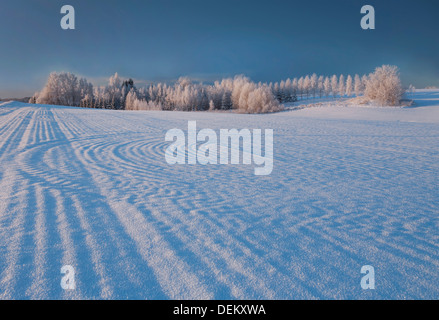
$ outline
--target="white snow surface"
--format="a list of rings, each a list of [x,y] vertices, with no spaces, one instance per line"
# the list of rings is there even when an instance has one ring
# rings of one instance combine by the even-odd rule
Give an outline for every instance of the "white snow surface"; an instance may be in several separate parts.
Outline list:
[[[251,115],[228,113],[137,112],[87,109],[6,102],[0,105],[0,299],[439,299],[439,91],[415,92],[415,107],[395,108],[326,105],[265,115]],[[196,120],[198,129],[274,129],[274,170],[270,176],[254,176],[252,165],[168,165],[165,160],[165,132],[173,128],[186,129],[189,120]],[[72,265],[75,269],[76,290],[67,291],[60,287],[62,265]],[[376,290],[363,290],[360,284],[364,264],[375,267]]]

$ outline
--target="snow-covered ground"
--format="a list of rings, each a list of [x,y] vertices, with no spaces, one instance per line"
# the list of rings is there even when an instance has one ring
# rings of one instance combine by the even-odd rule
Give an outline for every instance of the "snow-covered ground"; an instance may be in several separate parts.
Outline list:
[[[0,104],[0,298],[35,298],[198,299],[388,299],[439,298],[439,91],[421,91],[413,94],[417,105],[409,108],[350,107],[329,105],[265,115],[250,115],[226,113],[131,112],[32,105],[14,102]],[[188,120],[197,120],[198,128],[245,128],[274,129],[274,170],[270,176],[254,176],[253,166],[233,165],[167,165],[164,155],[166,131],[173,128],[186,129]],[[60,285],[62,265],[73,265],[76,273],[76,290],[64,291]],[[376,290],[363,290],[360,285],[361,269],[365,264],[375,267]]]

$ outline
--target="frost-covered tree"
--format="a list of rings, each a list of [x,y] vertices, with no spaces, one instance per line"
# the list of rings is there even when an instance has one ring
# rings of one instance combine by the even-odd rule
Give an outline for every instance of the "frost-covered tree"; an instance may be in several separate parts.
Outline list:
[[[325,96],[328,97],[330,95],[331,91],[331,82],[329,78],[330,77],[326,77],[324,81],[324,88]]]
[[[362,94],[364,89],[363,88],[362,82],[360,77],[357,73],[354,78],[354,90],[355,94],[357,97],[361,95]]]
[[[221,101],[221,109],[223,110],[227,110],[232,108],[231,92],[224,90]]]
[[[216,109],[215,105],[212,99],[211,101],[210,99],[209,104],[209,111],[212,111]]]
[[[131,79],[122,82],[121,89],[121,104],[123,109],[125,105],[125,100],[128,94],[131,90],[135,91],[137,96],[137,90],[135,86],[134,85],[134,81],[130,78]]]
[[[297,100],[298,90],[298,79],[296,78],[294,78],[292,84],[292,95],[295,99],[296,100]]]
[[[317,84],[318,89],[319,97],[322,98],[324,94],[324,77],[322,74],[320,77],[319,75],[318,82],[318,86]]]
[[[177,82],[177,86],[179,86],[183,88],[184,88],[188,87],[192,85],[192,80],[188,77],[180,77]]]
[[[88,95],[92,97],[93,95],[94,90],[93,89],[93,85],[86,80],[85,78],[81,78],[79,81],[79,89],[81,97],[83,98]]]
[[[292,81],[289,77],[285,82],[285,90],[284,88],[285,94],[285,102],[292,102]]]
[[[278,82],[275,82],[273,88],[273,93],[277,100],[281,102],[282,98],[280,88],[280,86]]]
[[[81,78],[79,81],[79,88],[81,100],[80,101],[80,105],[81,107],[92,108],[94,105],[94,89],[92,84],[88,82],[85,78]]]
[[[94,104],[94,100],[93,95],[86,94],[84,98],[81,99],[80,103],[80,107],[87,108],[93,108]]]
[[[353,86],[353,80],[351,76],[352,75],[348,75],[346,82],[346,88],[345,93],[347,97],[349,97],[351,96],[354,89]]]
[[[128,110],[137,110],[136,107],[136,102],[138,99],[137,93],[136,92],[134,88],[132,88],[126,96],[125,101],[125,109]]]
[[[331,86],[333,97],[335,98],[338,93],[338,77],[335,75],[333,75],[331,81]]]
[[[78,80],[76,76],[71,73],[54,73],[56,72],[50,74],[47,82],[45,86],[36,99],[36,103],[41,104],[52,104],[57,105],[76,106],[80,106],[81,98],[81,93]]]
[[[367,75],[363,75],[361,78],[362,93],[364,94],[364,93],[366,86],[368,78],[368,76]]]
[[[345,94],[345,80],[344,75],[340,75],[339,82],[338,86],[339,84],[338,90],[340,97],[343,97]]]
[[[306,75],[303,82],[303,86],[304,92],[306,96],[306,98],[309,98],[309,96],[311,89],[311,80],[309,75]]]
[[[29,103],[31,104],[35,104],[37,103],[38,95],[39,97],[39,92],[35,92],[33,96],[30,98]]]
[[[309,85],[311,93],[314,99],[316,97],[318,86],[318,78],[317,74],[314,73],[310,78],[310,83]]]
[[[122,82],[117,72],[115,75],[111,76],[109,80],[109,84],[106,86],[105,91],[105,102],[106,108],[111,109],[123,109],[122,101],[123,101],[122,93],[121,88]]]
[[[287,96],[285,82],[284,80],[281,80],[279,87],[280,91],[280,97],[279,102],[282,103],[286,101]],[[257,85],[260,86],[261,86],[261,84]]]
[[[398,68],[396,66],[384,65],[376,69],[374,73],[370,74],[366,83],[365,93],[365,97],[369,99],[377,102],[382,105],[386,105],[393,106],[399,105],[403,95],[404,91],[402,87]]]
[[[300,99],[303,99],[304,87],[304,78],[302,77],[301,76],[298,80],[298,91],[300,95]]]
[[[240,105],[239,110],[248,113],[259,113],[276,112],[281,110],[284,108],[279,103],[274,97],[271,91],[268,86],[262,86],[255,88],[248,93],[247,100],[244,105]]]

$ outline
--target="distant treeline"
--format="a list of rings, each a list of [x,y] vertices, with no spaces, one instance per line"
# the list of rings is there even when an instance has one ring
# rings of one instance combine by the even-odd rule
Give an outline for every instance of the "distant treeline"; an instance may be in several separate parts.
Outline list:
[[[289,79],[274,83],[254,83],[249,78],[242,76],[220,80],[210,85],[199,83],[195,83],[188,78],[182,77],[172,85],[164,83],[152,84],[146,87],[137,88],[132,79],[122,80],[117,73],[110,78],[107,86],[95,87],[84,78],[78,79],[73,73],[51,73],[46,85],[41,92],[37,92],[29,101],[31,103],[60,105],[120,110],[173,110],[184,111],[229,110],[233,109],[245,113],[263,113],[283,110],[283,104],[294,102],[300,99],[322,97],[348,97],[363,95],[384,105],[397,105],[401,99],[403,92],[397,68],[392,66],[384,66],[376,69],[374,73],[361,76],[319,76],[315,74],[299,78]]]

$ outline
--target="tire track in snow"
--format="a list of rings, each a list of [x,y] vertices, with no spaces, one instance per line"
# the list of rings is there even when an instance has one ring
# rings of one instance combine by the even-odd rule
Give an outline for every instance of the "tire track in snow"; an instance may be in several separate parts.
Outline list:
[[[1,226],[2,241],[1,242],[1,255],[2,257],[0,275],[0,299],[13,299],[15,295],[17,283],[19,279],[19,261],[23,252],[23,248],[25,221],[29,210],[26,205],[27,192],[23,191],[15,194],[12,200],[12,194],[16,192],[17,187],[17,183],[13,183],[6,189],[10,195],[5,202],[2,214],[8,217],[2,217]],[[3,176],[2,183],[0,183],[1,188],[4,181],[16,181],[16,171],[11,170]],[[7,220],[10,220],[9,224]]]
[[[90,254],[93,263],[99,263],[99,246],[90,249],[90,245],[97,245],[80,205],[75,197],[71,195],[71,190],[77,190],[79,183],[75,185],[75,180],[64,177],[63,170],[69,166],[65,139],[56,123],[51,121],[53,118],[50,112],[45,111],[38,114],[42,121],[43,125],[38,126],[35,120],[34,142],[39,145],[28,150],[22,162],[22,166],[31,179],[47,188],[50,195],[54,200],[54,204],[46,209],[46,214],[53,210],[55,221],[51,222],[50,228],[57,228],[62,247],[58,257],[52,257],[51,275],[47,275],[51,280],[59,283],[60,275],[59,270],[62,265],[71,265],[75,267],[75,271],[79,276],[86,271],[89,264],[83,256],[79,258],[78,248],[88,247],[89,250],[98,250]],[[77,288],[74,292],[64,291],[58,291],[60,295],[67,299],[84,297],[90,295],[89,291],[83,289],[84,278],[91,282],[86,289],[94,288],[94,281],[87,271],[86,276],[77,277]],[[97,295],[106,298],[111,291],[106,285]],[[87,232],[83,232],[83,236],[76,236],[78,227],[87,228]],[[103,266],[94,267],[98,275]],[[34,167],[34,163],[39,163],[38,169]],[[41,264],[36,263],[36,271]],[[52,264],[58,260],[57,267]],[[106,284],[101,280],[98,285]],[[46,125],[48,121],[52,122],[50,126]],[[33,287],[38,285],[34,280]],[[52,169],[58,167],[58,172]],[[85,246],[80,244],[85,242]],[[90,296],[94,296],[92,291]]]
[[[2,212],[0,213],[2,242],[1,248],[3,252],[4,259],[0,279],[0,285],[3,289],[0,292],[2,298],[13,298],[16,291],[16,286],[24,279],[23,275],[26,271],[26,265],[20,265],[20,261],[27,257],[27,248],[23,245],[29,237],[26,230],[27,222],[32,214],[32,208],[28,207],[28,202],[30,194],[29,187],[29,181],[24,180],[20,181],[16,162],[21,153],[17,151],[19,143],[31,128],[30,121],[32,114],[32,108],[21,108],[14,112],[14,118],[6,125],[7,133],[1,135],[0,154],[3,170],[0,183],[0,188],[5,194]],[[23,292],[21,296],[25,296]]]
[[[163,290],[170,299],[210,299],[212,295],[190,270],[186,263],[180,259],[168,244],[166,240],[149,221],[149,217],[146,217],[133,206],[124,200],[119,199],[119,195],[115,193],[113,188],[109,189],[100,187],[101,193],[108,199],[108,203],[120,222],[124,227],[127,234],[134,240],[139,252],[142,256],[144,260],[152,269]],[[90,173],[95,181],[96,185],[103,186],[112,181],[112,176],[105,173],[97,171],[97,168],[91,169],[87,161],[80,159],[90,169]],[[77,146],[78,149],[82,148]]]
[[[177,233],[177,237],[187,246],[191,248],[193,253],[201,252],[208,257],[196,255],[213,269],[213,273],[222,279],[220,282],[226,282],[236,298],[243,298],[251,294],[260,297],[271,297],[275,295],[263,282],[262,278],[268,271],[273,272],[273,266],[263,266],[257,262],[261,257],[251,256],[250,251],[246,246],[231,238],[211,221],[202,221],[195,227],[191,227],[192,221],[184,218],[185,214],[177,207],[170,207],[170,203],[166,203],[166,210],[157,214],[157,210],[147,211],[150,220],[152,217],[150,212],[156,212],[153,216],[155,220],[170,227],[177,225],[182,225],[190,229],[186,232],[192,235],[196,234],[200,238],[206,239],[203,246],[192,244],[186,234]],[[166,170],[155,171],[151,169],[157,161],[163,160],[165,145],[164,140],[146,139],[131,142],[115,141],[100,143],[96,142],[81,144],[80,150],[87,161],[87,167],[106,172],[106,174],[113,175],[115,170],[120,171],[119,175],[115,176],[114,182],[120,182],[114,185],[113,190],[123,190],[127,183],[120,181],[118,177],[123,177],[132,184],[140,184],[140,182],[132,182],[141,179],[147,179],[149,185],[161,186],[162,191],[166,189],[164,185],[171,174]],[[229,239],[227,247],[237,247],[239,252],[245,252],[246,260],[239,257],[233,257],[230,250],[217,245],[209,247],[207,243],[213,243],[210,239],[213,234],[222,234],[223,241]],[[218,276],[220,272],[213,261],[227,265],[229,269],[226,273],[245,278],[245,282],[253,285],[244,290],[233,284],[233,277]],[[262,266],[258,276],[242,267],[245,265],[254,267],[255,263]],[[203,225],[208,225],[214,229],[200,234]],[[188,193],[180,193],[177,198],[188,198]],[[124,172],[128,172],[130,178],[124,177]],[[175,212],[172,216],[167,212]],[[119,141],[122,136],[118,136]],[[160,167],[160,163],[155,166]],[[175,194],[170,195],[175,198]],[[216,261],[221,257],[221,261]]]
[[[80,209],[81,220],[90,215],[93,217],[93,227],[86,222],[82,220],[83,229],[87,229],[89,236],[94,235],[98,240],[89,239],[89,243],[90,251],[95,261],[95,268],[101,276],[101,281],[118,288],[119,294],[126,292],[127,296],[133,297],[141,299],[148,298],[157,298],[162,299],[166,297],[154,278],[150,270],[146,269],[144,258],[135,249],[136,243],[126,231],[124,225],[120,223],[116,214],[108,205],[102,195],[98,195],[103,198],[100,202],[88,203],[87,199],[83,200],[78,198],[75,199],[76,206],[82,206],[85,202],[87,205],[87,215],[84,208]],[[68,163],[75,163],[78,167],[78,171],[83,170],[82,175],[89,177],[89,172],[82,167],[81,160],[75,156],[80,153],[76,152],[71,155]],[[71,132],[68,128],[70,122],[63,121],[59,118],[58,122],[62,131],[67,132]],[[94,193],[100,189],[93,183],[88,182]],[[105,269],[102,264],[103,256],[106,256],[106,264]],[[113,297],[107,290],[107,296],[112,298],[123,297],[118,295]],[[76,139],[77,143],[88,142],[88,139],[84,140]],[[104,252],[100,256],[99,252]],[[102,244],[106,244],[103,248]],[[117,257],[116,261],[113,259]]]
[[[27,127],[29,123],[32,113],[30,108],[22,108],[24,109],[19,109],[18,113],[10,120],[4,128],[4,132],[2,132],[0,142],[0,160],[4,160],[4,157],[7,156],[14,155],[14,151],[18,148],[18,143],[22,138]]]
[[[27,125],[16,126],[19,133],[15,134],[6,150],[11,149],[18,144],[15,150],[14,166],[18,167],[21,172],[17,172],[13,177],[4,177],[13,181],[21,181],[20,188],[24,188],[23,196],[19,198],[17,209],[25,206],[26,210],[21,209],[17,215],[13,223],[15,229],[10,242],[7,259],[9,266],[6,270],[2,281],[8,285],[8,291],[15,291],[20,292],[18,296],[30,296],[34,298],[44,297],[49,279],[56,282],[59,287],[60,272],[60,264],[55,268],[51,267],[51,275],[43,274],[47,267],[43,259],[45,253],[42,247],[47,243],[46,235],[44,231],[44,219],[41,215],[46,215],[51,211],[51,207],[45,207],[45,212],[41,214],[42,206],[41,200],[42,190],[38,184],[46,186],[53,185],[50,180],[44,167],[41,157],[45,154],[46,150],[55,147],[56,143],[43,144],[41,140],[49,138],[47,128],[43,127],[37,119],[43,113],[36,109]],[[71,227],[66,216],[63,198],[55,186],[49,192],[55,201],[58,229],[64,250],[62,259],[64,264],[72,264],[76,256],[70,231]],[[30,203],[31,184],[36,184],[37,204]],[[63,292],[64,298],[81,297],[80,289],[73,294]],[[23,291],[13,289],[20,280],[20,287],[26,288],[30,280],[29,290]],[[27,149],[32,137],[34,137],[34,142],[39,144],[37,146]],[[33,264],[29,263],[33,246],[35,246]],[[35,242],[30,242],[32,233],[35,233]],[[17,265],[20,261],[24,262],[22,269]],[[23,214],[27,214],[26,220]],[[33,215],[36,219],[30,219]],[[18,227],[23,231],[17,231]],[[34,167],[38,163],[38,168]],[[33,212],[34,208],[38,212]],[[30,222],[34,220],[34,225]]]
[[[153,218],[154,223],[164,224],[170,228],[177,225],[182,225],[181,229],[190,229],[184,234],[175,232],[183,245],[190,248],[195,254],[196,259],[200,259],[211,267],[216,278],[221,279],[218,283],[222,283],[232,291],[235,298],[254,297],[272,297],[276,295],[262,280],[268,273],[272,277],[277,272],[273,266],[259,262],[262,257],[253,255],[247,245],[240,242],[230,237],[210,220],[202,221],[195,227],[190,227],[194,220],[184,219],[184,213],[176,207],[170,207],[168,203],[165,210],[161,210],[158,214],[156,209],[150,211],[134,206],[150,219]],[[170,192],[170,186],[176,187],[179,182],[178,177],[171,184],[172,174],[167,170],[163,170],[164,152],[166,145],[162,139],[146,137],[141,140],[127,142],[123,137],[132,138],[128,135],[119,135],[114,139],[107,139],[102,142],[102,137],[97,137],[95,142],[83,142],[78,148],[87,162],[87,167],[96,170],[105,172],[105,174],[114,176],[112,190],[128,191],[132,186],[143,186],[141,179],[148,181],[148,192],[147,197],[154,197],[153,191],[165,192],[172,198],[181,199],[190,198],[186,192]],[[213,234],[221,234],[223,238],[228,239],[226,246],[214,245],[219,237],[212,241]],[[203,245],[193,243],[189,240],[194,240],[193,234],[197,234],[199,239],[203,238]],[[219,270],[212,261],[216,261],[220,265],[228,265],[228,271]],[[212,282],[211,275],[205,276],[206,272],[200,272],[199,277]],[[234,257],[232,246],[239,252],[243,252],[244,259],[239,255]],[[191,269],[199,273],[201,269],[195,265],[198,263],[191,263]],[[256,273],[248,270],[256,264],[261,269]],[[199,230],[204,229],[204,225],[209,225],[212,229],[201,234]],[[239,282],[248,283],[247,289],[233,284]],[[146,197],[142,196],[130,202],[143,202]],[[159,196],[150,200],[161,201],[167,201]],[[158,172],[150,169],[155,166],[162,169]],[[287,280],[289,275],[279,275]],[[167,232],[165,236],[167,240],[170,236]],[[236,281],[243,277],[245,281]],[[98,182],[103,185],[109,182]],[[303,291],[304,289],[295,288],[299,291]],[[156,212],[152,217],[151,212]],[[210,290],[216,290],[213,286]],[[174,215],[169,212],[176,212]],[[116,175],[115,171],[120,171]],[[215,200],[221,202],[219,198]]]
[[[112,145],[105,142],[96,141],[92,140],[82,141],[83,140],[73,142],[74,148],[80,151],[80,160],[89,171],[91,175],[95,180],[95,184],[100,186],[101,192],[108,200],[109,205],[129,235],[135,242],[138,249],[147,264],[151,266],[161,286],[169,298],[192,298],[199,299],[213,297],[205,288],[205,287],[190,270],[184,261],[177,257],[172,249],[167,243],[166,239],[155,229],[154,225],[149,222],[149,218],[145,216],[129,203],[119,199],[117,194],[113,191],[118,190],[117,186],[110,189],[104,188],[113,177],[109,169],[103,171],[101,168],[114,159],[114,150],[119,146],[118,144]],[[109,155],[105,161],[100,162],[96,161],[91,164],[89,159],[93,157],[89,154],[96,155]],[[110,153],[106,148],[109,148]]]
[[[35,185],[33,192],[34,192],[36,197],[35,227],[34,244],[35,242],[34,267],[32,276],[33,280],[26,293],[26,295],[31,297],[32,300],[41,299],[46,299],[50,298],[48,274],[48,259],[47,250],[49,247],[47,232],[47,208],[45,204],[46,201],[43,189],[40,185]],[[51,275],[55,277],[55,274]]]
[[[98,275],[99,279],[100,294],[99,297],[103,299],[110,299],[114,294],[112,289],[106,276],[109,274],[105,267],[101,253],[101,245],[103,244],[98,244],[94,236],[94,231],[93,229],[87,220],[87,214],[84,210],[77,196],[72,196],[72,197],[80,222],[81,229],[85,232],[85,241],[87,246],[90,253],[93,264],[93,268],[94,272]]]

